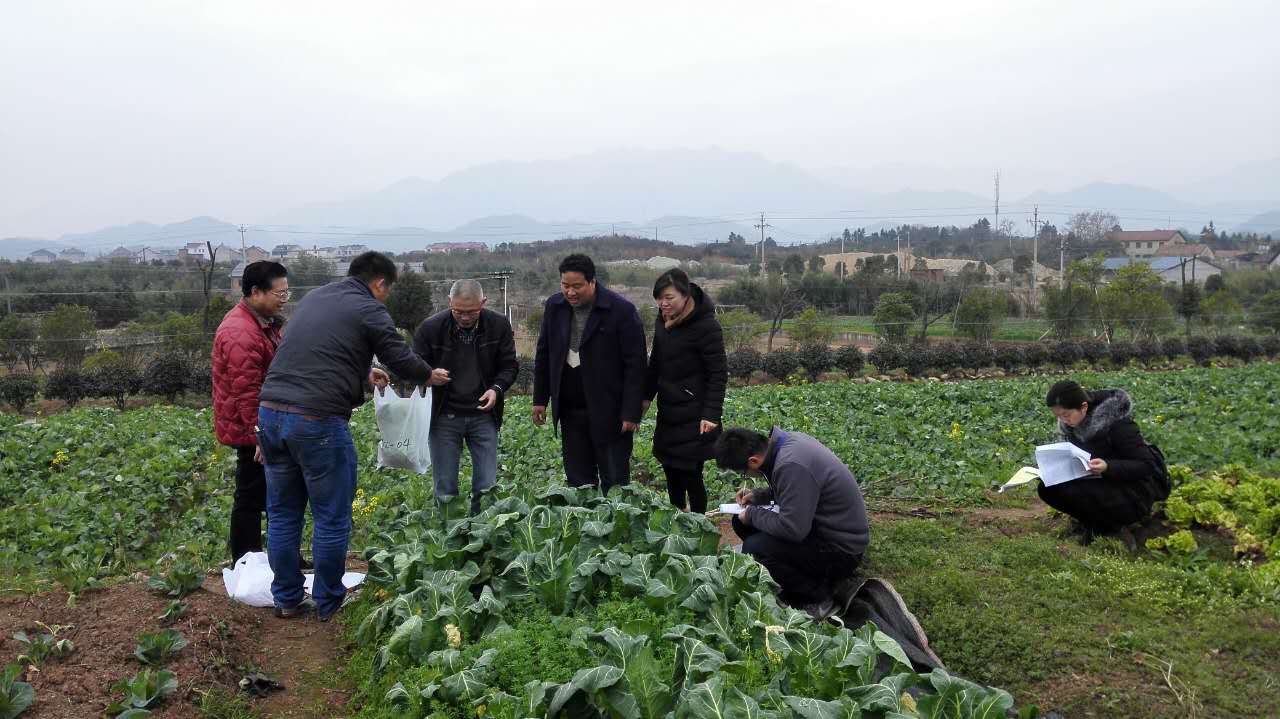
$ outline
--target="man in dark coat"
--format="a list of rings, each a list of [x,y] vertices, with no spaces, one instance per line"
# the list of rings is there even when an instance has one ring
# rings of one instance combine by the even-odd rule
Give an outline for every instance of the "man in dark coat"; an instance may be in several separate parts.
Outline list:
[[[431,367],[416,355],[398,332],[385,305],[398,274],[395,264],[382,253],[366,252],[351,261],[348,277],[310,292],[298,305],[269,369],[260,394],[257,436],[265,463],[268,511],[268,558],[274,574],[272,590],[277,616],[290,619],[314,611],[325,622],[341,608],[347,593],[342,582],[350,536],[353,501],[357,482],[357,453],[348,424],[352,410],[364,403],[367,383],[386,383],[387,374],[371,369],[374,355],[397,375],[410,382],[438,382]],[[315,574],[311,598],[306,596],[298,559],[308,503],[314,523],[312,551]]]
[[[722,331],[711,299],[678,268],[661,275],[655,284],[654,294],[659,303],[660,315],[656,324],[653,347],[646,376],[644,409],[656,395],[658,403],[657,423],[653,439],[653,455],[662,465],[667,478],[669,498],[674,506],[684,509],[687,495],[689,512],[704,513],[707,507],[707,497],[703,477],[703,464],[714,456],[714,444],[720,433],[721,417],[727,382],[727,363]]]
[[[569,255],[560,264],[561,290],[546,301],[536,353],[534,372],[533,421],[540,426],[546,422],[547,404],[551,405],[553,426],[558,426],[562,437],[562,452],[568,483],[572,486],[598,486],[606,493],[611,486],[628,484],[634,435],[641,418],[641,405],[646,359],[646,347],[643,325],[635,306],[625,298],[597,283],[594,264],[586,255]]]
[[[423,321],[415,333],[413,350],[431,366],[448,371],[448,382],[433,387],[430,445],[434,490],[437,500],[446,501],[458,495],[459,464],[464,440],[472,456],[471,515],[479,512],[481,494],[496,483],[498,441],[506,394],[515,380],[518,370],[513,331],[506,316],[485,308],[486,298],[482,286],[476,280],[458,280],[449,291],[449,308]]]
[[[1118,389],[1087,392],[1076,383],[1069,380],[1055,383],[1045,401],[1058,419],[1060,431],[1065,440],[1089,452],[1091,476],[1037,489],[1044,503],[1078,520],[1085,544],[1096,534],[1112,533],[1150,516],[1153,504],[1166,498],[1170,491],[1170,483],[1162,452],[1146,442],[1133,418],[1133,403],[1127,392]]]
[[[775,428],[768,437],[748,429],[734,428],[725,431],[714,446],[720,468],[765,477],[767,487],[740,490],[736,500],[746,508],[733,518],[733,529],[743,541],[742,550],[764,565],[780,588],[783,602],[806,609],[819,622],[846,610],[858,587],[852,579],[869,541],[869,525],[861,490],[849,469],[836,455],[810,435]]]

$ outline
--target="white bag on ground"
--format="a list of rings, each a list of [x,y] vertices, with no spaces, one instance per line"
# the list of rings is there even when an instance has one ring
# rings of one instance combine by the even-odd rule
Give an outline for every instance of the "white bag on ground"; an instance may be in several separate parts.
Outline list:
[[[254,607],[274,607],[271,585],[274,577],[266,552],[247,552],[235,563],[234,568],[222,570],[227,596],[233,600]],[[355,572],[346,572],[342,579],[343,585],[349,589],[360,585],[365,579],[366,574]],[[304,590],[310,593],[314,578],[314,574],[304,574]]]
[[[431,467],[429,439],[432,410],[432,395],[429,391],[424,396],[417,387],[409,397],[402,398],[388,386],[385,390],[374,390],[375,413],[380,437],[378,452],[378,466],[411,470],[425,475]]]

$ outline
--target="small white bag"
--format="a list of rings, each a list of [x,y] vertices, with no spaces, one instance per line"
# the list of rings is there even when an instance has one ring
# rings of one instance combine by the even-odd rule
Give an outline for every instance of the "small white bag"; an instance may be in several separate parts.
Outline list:
[[[237,602],[256,607],[273,607],[274,603],[271,587],[274,577],[267,554],[263,552],[247,552],[237,561],[232,569],[223,569],[224,586],[228,597]],[[365,573],[346,572],[342,579],[344,586],[349,589],[359,585],[365,580]],[[304,589],[309,595],[314,579],[314,574],[304,574]]]
[[[378,466],[410,470],[425,475],[431,467],[429,439],[432,411],[432,394],[428,391],[424,396],[417,387],[409,397],[401,398],[392,388],[388,387],[383,390],[374,390],[375,414],[380,436],[378,452]]]

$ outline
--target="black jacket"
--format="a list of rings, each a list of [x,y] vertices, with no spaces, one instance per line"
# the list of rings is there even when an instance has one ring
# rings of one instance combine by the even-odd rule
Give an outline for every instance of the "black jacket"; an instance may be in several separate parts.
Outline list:
[[[1104,460],[1108,467],[1102,478],[1127,484],[1140,498],[1158,502],[1168,496],[1170,489],[1167,471],[1162,455],[1146,442],[1132,416],[1132,400],[1126,391],[1116,389],[1090,392],[1086,417],[1080,425],[1072,429],[1059,421],[1059,428],[1065,440],[1091,453],[1091,457]]]
[[[693,283],[691,290],[695,308],[686,321],[668,331],[660,316],[657,323],[645,383],[644,398],[650,400],[656,396],[658,404],[657,424],[653,442],[653,454],[662,465],[683,469],[695,469],[714,456],[714,443],[720,432],[719,426],[714,432],[700,435],[700,421],[707,420],[720,425],[728,375],[725,349],[721,327],[715,315],[714,304],[697,285]]]
[[[813,437],[799,432],[786,432],[774,427],[770,437],[768,450],[762,470],[768,481],[768,487],[753,489],[752,506],[748,509],[750,525],[765,533],[795,543],[802,542],[812,534],[821,543],[851,556],[862,556],[869,542],[869,523],[861,490],[848,467],[832,452]],[[771,502],[777,504],[777,513],[765,507]]]
[[[499,313],[483,309],[477,325],[476,350],[481,378],[486,388],[497,390],[498,400],[491,413],[497,425],[501,427],[506,394],[515,380],[519,366],[515,349],[513,332],[509,320]],[[413,350],[434,367],[442,368],[453,372],[458,364],[454,356],[456,323],[451,311],[447,309],[428,318],[421,323],[414,336]],[[449,385],[431,387],[433,396],[432,411],[433,418],[438,415],[448,403]]]
[[[357,278],[349,277],[309,292],[299,304],[285,328],[282,341],[268,370],[259,399],[306,409],[318,415],[349,417],[352,410],[365,402],[364,391],[374,355],[395,374],[409,381],[426,383],[433,369],[412,351],[409,345],[397,331],[386,307],[374,298],[367,285]]]
[[[604,428],[603,438],[620,436],[622,421],[639,423],[646,362],[646,344],[643,325],[637,310],[631,302],[597,282],[595,301],[580,342],[581,373],[590,421],[597,428]],[[535,357],[533,402],[534,406],[551,404],[553,423],[559,422],[560,383],[568,355],[572,307],[560,292],[546,300]]]

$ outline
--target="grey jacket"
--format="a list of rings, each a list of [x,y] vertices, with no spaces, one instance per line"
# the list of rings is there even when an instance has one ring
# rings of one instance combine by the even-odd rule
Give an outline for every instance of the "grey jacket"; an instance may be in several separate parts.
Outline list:
[[[801,542],[813,533],[818,540],[850,555],[863,555],[869,541],[869,526],[861,490],[851,472],[837,456],[810,435],[775,428],[771,434],[768,453],[762,469],[769,487],[754,489],[748,516],[750,525],[768,534],[793,542]],[[773,512],[763,507],[771,502],[778,504],[778,512]]]
[[[352,410],[365,402],[364,391],[374,355],[397,376],[411,382],[426,383],[433,369],[412,351],[409,345],[397,331],[386,307],[374,298],[367,285],[357,278],[349,277],[311,291],[299,304],[286,327],[282,341],[270,366],[260,394],[260,402],[272,402],[301,408],[320,415],[349,417]]]

